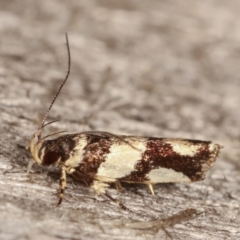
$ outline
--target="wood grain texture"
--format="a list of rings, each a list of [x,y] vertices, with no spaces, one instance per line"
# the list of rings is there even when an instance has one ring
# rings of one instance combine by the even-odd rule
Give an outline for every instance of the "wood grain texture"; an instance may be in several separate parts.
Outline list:
[[[240,60],[240,4],[238,0],[226,1],[164,1],[124,0],[120,1],[104,0],[61,1],[53,0],[33,1],[27,0],[0,1],[0,180],[0,239],[137,239],[187,239],[240,239],[240,214],[239,210],[240,198],[240,149],[239,130],[240,76],[239,72]],[[59,130],[78,132],[88,130],[99,130],[122,134],[145,136],[190,138],[204,140],[210,140],[224,146],[220,157],[203,182],[191,184],[160,184],[155,186],[155,196],[151,195],[147,187],[140,185],[124,185],[124,191],[119,193],[113,188],[109,192],[132,211],[124,211],[104,197],[100,196],[95,197],[89,188],[69,178],[65,199],[60,207],[56,207],[59,172],[54,169],[34,166],[29,176],[25,175],[29,155],[16,144],[27,145],[31,136],[41,122],[43,115],[66,72],[67,64],[67,54],[65,44],[65,32],[68,32],[72,56],[72,72],[69,80],[53,108],[48,120],[61,119],[61,121],[47,127],[44,134]],[[166,229],[170,236],[161,228],[157,230],[145,229],[142,222],[140,229],[127,227],[137,222],[162,220],[169,222],[175,214],[189,208],[204,212],[195,218],[182,222]]]

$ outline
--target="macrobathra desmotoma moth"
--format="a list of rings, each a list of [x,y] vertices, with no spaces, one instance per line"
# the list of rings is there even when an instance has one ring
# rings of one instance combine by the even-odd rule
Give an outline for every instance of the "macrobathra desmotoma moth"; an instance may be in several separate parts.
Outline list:
[[[67,34],[66,36],[68,55],[68,69],[67,74],[48,109],[39,128],[32,136],[30,142],[29,150],[35,162],[40,165],[48,166],[52,165],[58,167],[61,171],[59,200],[57,204],[61,204],[67,183],[66,179],[67,175],[71,175],[75,178],[89,185],[98,194],[105,194],[109,199],[115,200],[105,191],[111,183],[115,183],[117,188],[121,188],[121,182],[132,183],[142,183],[147,185],[154,196],[153,184],[160,183],[181,182],[188,183],[203,180],[206,174],[215,161],[220,151],[220,145],[207,141],[187,139],[145,137],[117,135],[111,133],[91,131],[63,135],[54,139],[46,140],[49,137],[58,133],[53,133],[47,136],[41,137],[41,130],[52,122],[46,123],[46,119],[56,99],[67,80],[70,73],[71,59]],[[30,171],[33,161],[29,161],[28,172]]]

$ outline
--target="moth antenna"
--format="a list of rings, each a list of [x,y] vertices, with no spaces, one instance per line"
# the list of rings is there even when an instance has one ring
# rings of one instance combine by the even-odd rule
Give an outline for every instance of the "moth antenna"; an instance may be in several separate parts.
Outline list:
[[[41,124],[37,132],[37,136],[39,141],[41,138],[41,131],[43,128],[44,127],[49,124],[45,124],[45,122],[51,109],[59,94],[61,90],[65,84],[70,74],[71,60],[70,48],[69,46],[68,35],[66,32],[66,41],[68,56],[68,68],[66,76],[58,90],[51,103],[47,111],[46,112]]]
[[[53,123],[60,121],[61,120],[55,120],[51,121],[43,125],[41,129],[42,129],[48,125],[52,124]]]
[[[58,131],[53,133],[52,133],[43,137],[43,138],[40,139],[42,140],[48,138],[48,137],[62,133],[66,132],[68,131]]]

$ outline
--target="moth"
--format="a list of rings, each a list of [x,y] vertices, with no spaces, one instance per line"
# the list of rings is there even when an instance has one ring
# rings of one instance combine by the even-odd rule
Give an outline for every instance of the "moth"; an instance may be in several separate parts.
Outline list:
[[[67,184],[67,174],[83,182],[92,188],[96,194],[104,194],[112,200],[117,201],[110,196],[107,191],[109,185],[115,183],[117,190],[121,189],[121,183],[140,183],[148,185],[150,192],[154,195],[153,185],[157,183],[166,183],[181,182],[188,183],[203,180],[206,174],[210,168],[215,162],[220,150],[220,145],[207,141],[187,139],[145,137],[118,135],[106,132],[89,131],[72,134],[66,134],[54,139],[48,139],[49,137],[63,132],[56,132],[43,137],[41,135],[42,130],[48,125],[54,122],[45,123],[48,115],[56,99],[69,76],[71,63],[70,49],[67,34],[66,37],[68,56],[68,69],[67,74],[48,109],[38,130],[32,135],[28,149],[33,157],[33,161],[29,161],[28,172],[34,162],[40,165],[48,166],[52,165],[57,167],[61,170],[59,197],[58,204],[61,204]]]

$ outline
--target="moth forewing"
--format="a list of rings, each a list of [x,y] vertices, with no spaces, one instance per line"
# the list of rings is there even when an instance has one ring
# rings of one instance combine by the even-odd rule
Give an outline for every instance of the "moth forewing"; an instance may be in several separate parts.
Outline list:
[[[107,182],[115,181],[119,182],[140,183],[150,184],[168,182],[192,182],[202,180],[204,179],[207,172],[214,162],[219,152],[220,146],[207,141],[203,141],[180,139],[151,138],[126,136],[119,136],[126,140],[132,145],[130,146],[126,143],[115,138],[108,139],[111,143],[108,153],[104,158],[98,168],[95,178],[100,181]],[[95,143],[95,149],[97,146],[96,141]],[[136,148],[132,148],[133,145]]]

